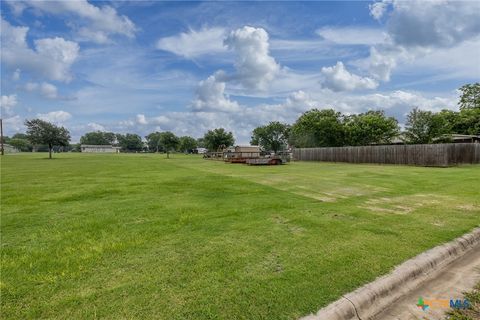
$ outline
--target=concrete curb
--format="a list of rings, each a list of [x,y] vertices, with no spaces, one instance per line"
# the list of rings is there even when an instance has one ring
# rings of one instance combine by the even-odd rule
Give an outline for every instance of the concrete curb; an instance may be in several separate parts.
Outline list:
[[[371,319],[391,304],[426,281],[433,278],[443,269],[456,259],[476,248],[480,249],[480,227],[473,230],[473,231],[443,245],[438,246],[418,255],[396,267],[392,272],[384,276],[378,278],[372,282],[365,285],[346,295],[322,309],[315,314],[305,316],[300,320],[362,320]]]

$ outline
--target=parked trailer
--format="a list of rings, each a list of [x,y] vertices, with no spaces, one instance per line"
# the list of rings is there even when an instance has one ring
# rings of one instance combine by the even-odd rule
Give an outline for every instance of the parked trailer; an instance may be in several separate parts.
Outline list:
[[[259,158],[259,156],[260,156],[258,152],[225,152],[224,154],[224,158],[225,162],[236,163],[246,163],[247,159],[252,159]]]
[[[291,156],[289,152],[280,152],[276,154],[270,154],[266,155],[265,153],[259,151],[258,146],[252,146],[242,147],[238,146],[234,149],[241,151],[235,151],[229,150],[221,152],[209,152],[203,155],[205,159],[216,160],[222,160],[228,163],[239,163],[251,165],[277,165],[284,164],[290,161]]]
[[[286,161],[279,157],[274,157],[270,158],[256,158],[248,159],[246,160],[246,164],[251,165],[280,165],[285,163]]]

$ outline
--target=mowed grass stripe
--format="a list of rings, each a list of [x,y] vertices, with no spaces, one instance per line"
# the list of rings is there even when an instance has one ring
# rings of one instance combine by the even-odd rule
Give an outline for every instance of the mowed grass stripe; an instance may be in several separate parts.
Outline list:
[[[297,163],[279,167],[264,167],[230,166],[193,157],[176,156],[168,161],[163,155],[105,155],[63,154],[53,161],[44,160],[42,154],[8,156],[2,159],[2,317],[8,319],[41,318],[84,318],[237,319],[294,318],[314,311],[346,292],[389,271],[396,264],[426,249],[460,235],[479,224],[478,191],[471,192],[479,167],[453,168],[433,172],[448,178],[449,186],[441,190],[425,176],[425,184],[420,183],[418,168],[400,169],[399,182],[392,189],[376,191],[372,194],[339,198],[334,202],[322,202],[281,189],[264,181],[273,173],[280,183],[283,175],[290,184],[303,185],[309,175],[312,181],[320,180],[318,173],[306,174],[308,170],[320,169],[334,190],[336,180],[346,186],[350,184],[383,185],[396,169],[389,167],[385,177],[374,167],[347,165],[340,174],[329,164],[314,166]],[[391,214],[373,211],[360,206],[371,197],[417,193],[447,194],[456,201],[441,211],[435,202],[416,208],[408,214]],[[324,192],[318,181],[309,186]],[[461,195],[451,194],[454,188],[466,191]],[[474,210],[458,209],[470,204]]]

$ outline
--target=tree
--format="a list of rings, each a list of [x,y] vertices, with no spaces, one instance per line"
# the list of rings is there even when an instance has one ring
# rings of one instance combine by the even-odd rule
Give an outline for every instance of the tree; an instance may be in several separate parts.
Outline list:
[[[70,150],[73,152],[81,152],[81,144],[79,143],[75,143],[77,144],[71,144],[70,146]]]
[[[175,150],[179,144],[179,138],[169,131],[165,132],[160,133],[159,139],[160,143],[166,152],[167,154],[167,158],[169,158],[169,155],[170,151]]]
[[[255,145],[259,145],[265,150],[272,151],[276,153],[281,150],[284,150],[287,146],[288,141],[289,125],[275,121],[263,126],[258,127],[253,130],[250,144]]]
[[[480,108],[480,83],[476,82],[478,83],[471,84],[467,84],[458,89],[461,91],[460,99],[458,103],[460,110],[479,108]]]
[[[197,147],[197,141],[196,139],[189,136],[181,136],[179,140],[179,151],[187,153],[188,152],[190,152]]]
[[[4,136],[2,137],[2,141],[4,144],[8,144],[8,142],[9,142],[11,138],[8,136]]]
[[[218,128],[213,130],[209,130],[204,136],[204,143],[208,150],[213,151],[217,151],[221,147],[227,147],[232,146],[235,142],[232,132],[228,132],[223,128]]]
[[[321,110],[313,109],[306,112],[300,116],[292,127],[290,135],[290,143],[296,147],[333,147],[342,146],[344,143],[344,126],[343,126],[341,113],[331,109]]]
[[[433,113],[430,111],[424,111],[414,107],[407,116],[405,135],[409,143],[422,144],[432,143],[434,139],[440,137],[445,134],[449,134],[449,126],[444,117]]]
[[[111,132],[96,131],[92,132],[89,132],[84,135],[80,138],[80,143],[82,144],[93,145],[114,145],[116,141],[116,137],[115,133]]]
[[[10,138],[6,137],[4,137],[8,139],[8,142],[4,142],[13,146],[19,150],[23,152],[31,152],[33,148],[33,147],[29,141],[27,135],[23,133],[16,133]]]
[[[162,148],[160,141],[160,137],[161,133],[159,132],[153,132],[146,136],[145,136],[149,150],[152,152],[158,152],[163,149]]]
[[[458,114],[457,112],[457,117],[453,127],[453,133],[472,135],[480,135],[480,108],[463,108]]]
[[[370,111],[356,115],[345,116],[345,141],[347,145],[360,146],[374,144],[383,144],[391,142],[392,139],[399,135],[399,130],[398,121],[392,117],[386,117],[384,111]]]
[[[196,141],[197,146],[195,147],[200,148],[205,148],[206,146],[204,139],[205,138],[198,138]]]
[[[49,158],[52,159],[52,152],[53,146],[68,146],[70,139],[70,134],[68,130],[63,127],[60,127],[48,122],[44,121],[40,119],[34,119],[32,120],[26,120],[25,125],[27,128],[27,132],[28,140],[33,144],[44,144],[48,145],[49,154]]]
[[[11,138],[8,143],[17,149],[23,152],[27,152],[32,151],[32,146],[27,139]]]
[[[116,135],[116,139],[117,139],[121,148],[125,151],[134,152],[141,151],[143,148],[143,144],[142,140],[140,136],[136,134],[127,133],[126,135],[118,134]]]

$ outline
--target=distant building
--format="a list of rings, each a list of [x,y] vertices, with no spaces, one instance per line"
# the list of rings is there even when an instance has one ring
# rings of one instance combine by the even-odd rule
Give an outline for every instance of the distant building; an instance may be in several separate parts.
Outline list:
[[[16,153],[20,152],[17,148],[9,144],[3,144],[4,152],[6,154],[12,153]]]
[[[205,148],[198,147],[198,148],[193,149],[193,153],[198,154],[203,154],[207,153],[207,149]]]
[[[111,145],[83,145],[82,143],[81,148],[81,152],[90,153],[119,153],[120,151],[120,147],[116,147]]]
[[[454,134],[445,134],[440,137],[436,139],[433,140],[436,141],[443,141],[457,143],[480,143],[480,136],[476,135],[472,135]]]

